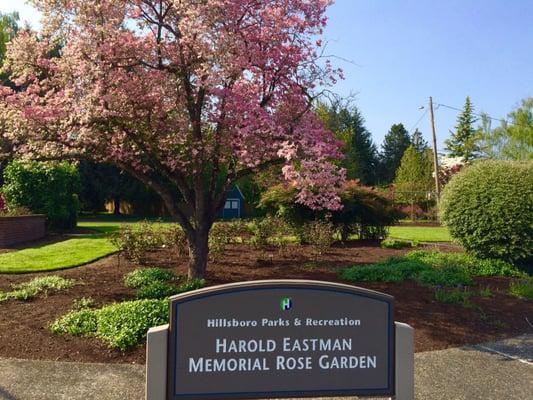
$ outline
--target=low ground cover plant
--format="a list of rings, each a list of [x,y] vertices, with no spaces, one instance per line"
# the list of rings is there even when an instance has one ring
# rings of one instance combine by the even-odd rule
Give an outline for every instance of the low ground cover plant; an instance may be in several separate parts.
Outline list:
[[[172,271],[167,270],[160,268],[138,268],[124,276],[124,282],[125,286],[130,288],[137,289],[141,287],[149,285],[156,282],[166,282],[174,280],[176,277]]]
[[[171,271],[160,268],[139,268],[125,275],[124,280],[125,286],[136,290],[136,297],[139,299],[159,299],[166,298],[170,296],[188,291],[198,289],[206,285],[204,279],[195,279],[179,283],[180,279]]]
[[[145,299],[111,304],[97,310],[86,309],[78,311],[72,311],[50,324],[49,329],[53,334],[68,334],[78,336],[96,337],[102,340],[110,347],[119,349],[123,351],[130,347],[137,345],[145,336],[150,327],[161,325],[168,322],[168,299]]]
[[[422,285],[429,286],[444,286],[449,287],[462,286],[464,285],[469,286],[473,284],[473,281],[470,275],[464,270],[452,267],[438,269],[429,267],[419,272],[413,277],[415,281]]]
[[[397,249],[401,249],[405,248],[414,247],[412,242],[403,240],[395,239],[386,239],[381,242],[381,247],[386,248]]]
[[[421,285],[451,287],[473,285],[473,277],[480,276],[512,276],[521,277],[525,274],[512,265],[500,260],[479,259],[473,256],[462,253],[446,253],[435,251],[417,250],[400,257],[391,257],[385,262],[364,266],[355,266],[338,270],[339,278],[351,281],[370,281],[397,282],[407,280],[414,280]]]
[[[419,261],[427,264],[435,268],[447,268],[452,267],[466,271],[473,276],[497,276],[520,277],[525,276],[525,273],[521,271],[511,263],[497,259],[486,259],[477,257],[473,255],[462,252],[449,253],[447,252],[420,250],[415,250],[404,256],[409,259]]]
[[[470,299],[472,295],[472,293],[466,289],[462,288],[454,288],[450,289],[444,288],[439,288],[435,290],[435,298],[437,301],[449,304],[459,304],[465,307],[471,307]]]
[[[411,279],[418,273],[428,268],[426,265],[415,261],[405,260],[400,258],[392,257],[387,260],[387,261],[366,266],[356,266],[339,270],[338,274],[341,279],[352,281],[385,282],[398,282]]]
[[[40,295],[46,296],[48,293],[55,292],[67,289],[71,287],[75,284],[75,280],[66,279],[59,276],[46,276],[32,279],[31,281],[12,285],[12,291],[8,292],[0,292],[0,302],[11,299],[24,300],[30,300]]]
[[[168,296],[201,288],[206,285],[204,279],[195,279],[176,284],[180,280],[170,271],[159,268],[139,268],[126,275],[124,281],[126,286],[136,289],[138,300],[121,302],[105,306],[99,309],[92,309],[93,302],[82,299],[75,303],[71,311],[49,325],[49,329],[52,333],[96,337],[105,342],[109,347],[116,348],[123,351],[140,343],[146,336],[147,330],[151,327],[168,323]]]
[[[509,289],[509,293],[515,296],[520,298],[533,299],[533,278],[526,279],[516,280],[511,283]]]

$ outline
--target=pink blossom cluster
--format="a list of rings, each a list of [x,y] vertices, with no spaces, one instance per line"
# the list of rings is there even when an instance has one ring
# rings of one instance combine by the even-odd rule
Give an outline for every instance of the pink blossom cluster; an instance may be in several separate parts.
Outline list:
[[[283,163],[283,175],[299,189],[298,201],[312,208],[340,208],[339,190],[345,174],[332,161],[340,157],[339,144],[313,113],[311,105],[318,88],[333,84],[342,75],[329,64],[317,63],[317,35],[321,34],[326,22],[325,11],[331,0],[68,0],[34,0],[45,17],[41,33],[23,31],[10,43],[4,68],[18,88],[0,87],[1,134],[13,143],[18,151],[32,157],[80,157],[114,163],[150,184],[165,181],[176,185],[188,201],[188,189],[201,180],[204,186],[226,188],[237,179],[272,164]]]

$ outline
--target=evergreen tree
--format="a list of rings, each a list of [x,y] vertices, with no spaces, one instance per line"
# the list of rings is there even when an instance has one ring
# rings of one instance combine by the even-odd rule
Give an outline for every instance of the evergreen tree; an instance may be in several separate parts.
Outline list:
[[[411,140],[412,144],[416,150],[418,152],[422,152],[429,148],[428,142],[423,138],[422,132],[420,132],[417,128],[413,134],[412,133]]]
[[[396,172],[396,176],[394,181],[396,192],[396,199],[411,206],[412,213],[414,210],[414,205],[420,205],[428,202],[428,194],[433,188],[433,180],[432,151],[427,148],[421,151],[417,150],[413,144],[407,148],[402,158],[400,165]],[[414,215],[410,216],[414,219]]]
[[[376,169],[378,161],[377,156],[377,149],[371,138],[371,134],[366,128],[364,119],[357,107],[344,105],[337,103],[330,106],[321,103],[317,108],[317,113],[329,129],[335,133],[336,137],[345,143],[343,150],[346,158],[341,161],[340,165],[347,169],[347,179],[359,179],[364,185],[373,185],[376,181]]]
[[[379,184],[388,184],[392,183],[396,171],[400,164],[403,155],[405,151],[411,144],[411,139],[403,124],[399,123],[400,124],[393,124],[384,139],[380,156],[379,169]]]
[[[479,145],[479,135],[473,124],[476,120],[473,113],[473,107],[470,99],[467,95],[463,110],[459,115],[455,129],[455,131],[449,139],[445,141],[447,147],[446,148],[451,157],[461,157],[464,162],[469,162],[478,157],[480,152]]]

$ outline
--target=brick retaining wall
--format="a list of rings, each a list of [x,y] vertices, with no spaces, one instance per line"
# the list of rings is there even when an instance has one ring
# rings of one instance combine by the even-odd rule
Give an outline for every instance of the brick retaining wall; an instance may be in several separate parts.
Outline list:
[[[5,217],[0,217],[0,248],[6,248],[15,244],[39,239],[45,236],[46,231],[45,226],[45,215],[27,215],[29,216]]]

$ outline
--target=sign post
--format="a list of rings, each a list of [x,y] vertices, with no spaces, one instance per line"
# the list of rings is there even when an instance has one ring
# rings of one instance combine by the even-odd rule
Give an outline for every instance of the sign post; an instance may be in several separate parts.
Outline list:
[[[385,294],[347,285],[325,282],[293,280],[272,280],[239,283],[207,288],[175,296],[170,299],[170,324],[149,329],[147,341],[146,399],[151,400],[242,398],[271,398],[345,396],[374,396],[393,397],[398,400],[413,400],[414,372],[413,329],[407,325],[393,322],[393,298]]]

